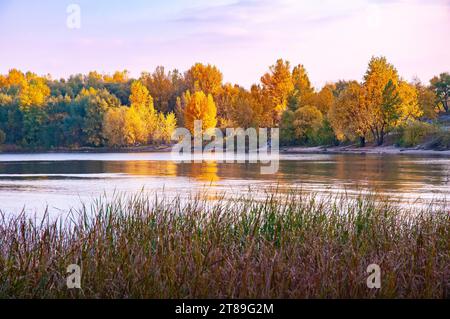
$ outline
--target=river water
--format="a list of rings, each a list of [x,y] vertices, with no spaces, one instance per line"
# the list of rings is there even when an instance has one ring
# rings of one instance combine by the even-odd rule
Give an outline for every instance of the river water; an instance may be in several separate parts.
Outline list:
[[[88,203],[103,195],[110,196],[115,193],[133,194],[140,191],[155,192],[169,196],[180,196],[199,192],[209,195],[225,194],[232,196],[247,194],[254,197],[263,196],[268,192],[284,193],[294,188],[323,195],[345,192],[351,196],[365,192],[377,192],[408,205],[414,205],[431,201],[444,201],[450,199],[450,157],[431,157],[399,155],[329,155],[325,154],[309,155],[280,155],[280,159],[278,172],[269,175],[261,174],[261,163],[218,163],[214,161],[199,163],[179,163],[172,161],[170,153],[60,153],[58,154],[0,154],[0,211],[7,213],[17,213],[24,209],[28,212],[43,212],[46,207],[51,211],[64,211],[79,207],[81,202]]]

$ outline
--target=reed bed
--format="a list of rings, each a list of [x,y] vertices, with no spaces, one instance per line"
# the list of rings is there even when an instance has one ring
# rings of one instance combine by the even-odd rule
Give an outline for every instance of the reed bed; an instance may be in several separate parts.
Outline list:
[[[324,199],[297,193],[281,198],[269,195],[261,202],[244,197],[232,200],[221,198],[212,202],[198,197],[187,200],[163,198],[142,193],[130,197],[118,195],[111,199],[100,199],[92,205],[57,219],[47,216],[39,221],[31,218],[25,213],[12,217],[4,213],[0,214],[0,298],[448,298],[450,290],[450,217],[449,209],[432,207],[417,209],[396,206],[374,195],[366,195],[355,198],[340,196]],[[68,289],[66,285],[66,267],[71,264],[79,264],[82,270],[81,289]],[[381,268],[381,289],[369,289],[366,284],[368,264],[378,264]]]

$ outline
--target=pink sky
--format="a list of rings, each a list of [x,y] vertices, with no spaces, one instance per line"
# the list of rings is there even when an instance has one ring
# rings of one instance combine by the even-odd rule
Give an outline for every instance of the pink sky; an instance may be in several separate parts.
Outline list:
[[[410,80],[416,76],[426,83],[433,75],[450,70],[450,0],[419,1],[415,0],[326,0],[306,1],[284,0],[226,0],[122,1],[71,1],[79,4],[81,9],[81,29],[68,29],[66,7],[70,2],[52,0],[36,1],[14,0],[0,0],[0,39],[2,46],[0,53],[0,72],[4,73],[14,67],[42,74],[50,73],[55,77],[65,77],[74,73],[86,73],[91,70],[106,72],[127,68],[134,77],[145,71],[151,71],[158,65],[185,70],[195,62],[213,63],[220,68],[226,81],[248,86],[259,81],[260,77],[277,58],[287,59],[293,64],[304,64],[314,85],[318,88],[328,81],[343,79],[361,80],[371,55],[384,55],[395,65],[403,78]]]

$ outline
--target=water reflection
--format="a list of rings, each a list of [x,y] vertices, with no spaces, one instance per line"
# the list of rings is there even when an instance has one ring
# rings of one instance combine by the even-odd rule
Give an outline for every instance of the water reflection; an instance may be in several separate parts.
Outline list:
[[[299,155],[281,156],[279,171],[272,175],[261,175],[260,164],[246,163],[218,163],[214,161],[208,161],[201,163],[176,163],[170,160],[170,154],[155,153],[151,154],[68,154],[0,155],[0,209],[16,211],[25,206],[31,209],[41,209],[47,205],[63,209],[77,205],[81,199],[87,201],[104,192],[134,192],[144,188],[149,191],[164,189],[166,193],[173,194],[201,191],[212,195],[223,191],[235,194],[241,194],[249,189],[254,197],[276,187],[280,191],[288,191],[293,188],[301,188],[305,191],[316,191],[325,194],[338,192],[357,193],[361,191],[378,191],[394,198],[400,197],[405,200],[450,198],[450,158],[428,158],[413,156],[361,155]]]

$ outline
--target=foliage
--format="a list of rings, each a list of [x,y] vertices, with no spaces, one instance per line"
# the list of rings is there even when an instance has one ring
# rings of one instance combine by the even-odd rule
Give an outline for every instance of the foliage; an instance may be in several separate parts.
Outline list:
[[[280,141],[281,145],[291,145],[297,143],[295,129],[294,125],[295,115],[294,111],[293,111],[289,109],[283,113],[280,124]]]
[[[314,143],[315,137],[322,126],[323,122],[323,116],[321,112],[314,106],[307,105],[298,109],[294,114],[294,123],[293,121],[295,136],[301,143],[308,144]]]
[[[439,111],[438,100],[436,95],[431,88],[425,86],[420,83],[420,81],[415,81],[414,85],[416,88],[418,96],[418,102],[420,110],[422,113],[424,118],[428,119],[433,120],[437,119]]]
[[[6,140],[6,135],[3,130],[0,129],[0,145],[4,144]]]
[[[406,147],[410,147],[417,146],[423,143],[429,137],[434,134],[438,132],[438,128],[431,124],[425,122],[415,121],[410,121],[399,129],[400,135],[399,145]]]
[[[212,94],[210,95],[214,96],[219,93],[222,84],[223,76],[217,67],[210,65],[211,64],[206,65],[199,63],[197,63],[189,69],[186,73],[185,78],[188,89],[192,92],[202,91],[207,95]]]
[[[105,115],[103,129],[103,134],[105,137],[109,146],[116,147],[121,147],[127,145],[124,133],[126,113],[127,113],[128,109],[127,107],[121,107],[119,108],[111,108]]]
[[[430,82],[431,83],[431,87],[434,91],[442,107],[445,111],[445,112],[449,112],[450,108],[449,104],[450,94],[450,74],[446,72],[439,75],[439,77],[433,77]]]
[[[175,70],[167,72],[160,65],[151,73],[143,72],[138,80],[131,79],[127,70],[107,74],[91,71],[87,75],[75,74],[66,79],[55,80],[48,76],[42,77],[30,72],[25,73],[13,68],[6,75],[0,75],[0,128],[6,135],[5,143],[37,148],[124,146],[141,145],[155,143],[170,143],[170,134],[176,126],[192,128],[194,119],[202,120],[207,127],[218,127],[222,129],[229,127],[280,127],[282,144],[326,145],[341,141],[359,141],[363,146],[368,140],[380,145],[386,136],[413,120],[436,120],[448,105],[448,72],[430,80],[430,86],[425,86],[416,81],[412,84],[402,81],[394,67],[383,57],[375,57],[370,60],[363,84],[352,81],[341,81],[327,84],[319,90],[314,89],[304,66],[300,64],[291,69],[289,61],[278,59],[262,77],[259,84],[253,84],[249,90],[235,84],[223,83],[223,75],[216,66],[197,63],[184,73]]]
[[[341,141],[358,139],[362,146],[365,146],[367,136],[370,131],[369,112],[366,103],[364,103],[364,92],[362,86],[355,81],[348,83],[345,88],[341,92],[330,110],[329,115],[330,123],[336,135],[337,139]]]
[[[389,128],[398,118],[397,110],[401,102],[398,95],[397,87],[399,80],[397,72],[393,65],[389,64],[385,57],[373,57],[369,63],[368,69],[364,78],[364,96],[368,111],[365,120],[370,128],[377,145],[382,145],[384,141],[384,137]]]
[[[293,90],[292,94],[297,100],[297,108],[307,105],[312,103],[311,99],[313,99],[314,95],[314,90],[309,79],[307,71],[303,65],[300,64],[293,68],[292,74]]]
[[[280,119],[282,112],[286,109],[289,95],[290,95],[294,88],[289,62],[278,59],[276,64],[271,66],[269,72],[264,75],[261,79],[262,87],[263,91],[261,92],[271,101],[271,112],[275,118]]]
[[[197,119],[202,121],[202,129],[204,130],[216,127],[217,121],[216,114],[217,116],[217,110],[212,96],[209,94],[206,96],[204,92],[198,91],[193,94],[188,102],[184,111],[184,123],[187,129],[189,129],[193,134],[194,130],[194,123]]]
[[[156,110],[165,113],[175,110],[177,97],[181,95],[186,89],[186,85],[181,77],[181,74],[176,70],[171,71],[166,74],[165,70],[163,66],[158,66],[152,74],[147,73],[143,73],[140,79],[141,82],[144,83],[150,94],[154,100],[154,105]]]

